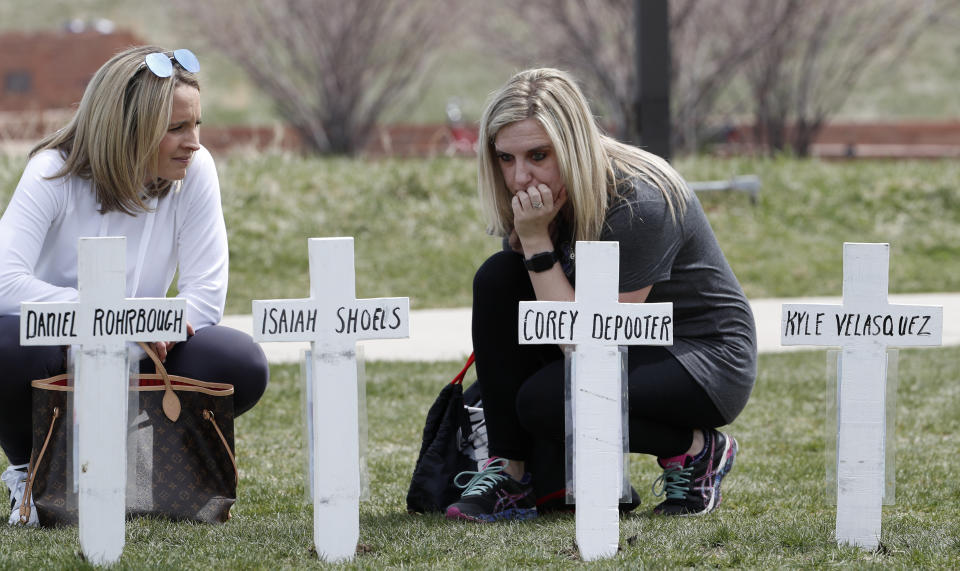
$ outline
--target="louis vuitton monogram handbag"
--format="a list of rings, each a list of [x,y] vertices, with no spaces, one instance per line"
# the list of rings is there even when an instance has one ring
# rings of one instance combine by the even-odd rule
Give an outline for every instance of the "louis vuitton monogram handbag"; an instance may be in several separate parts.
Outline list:
[[[155,363],[156,373],[138,375],[138,385],[130,388],[137,393],[135,410],[131,409],[128,424],[127,516],[153,515],[176,520],[191,520],[211,523],[227,521],[236,498],[238,475],[234,453],[233,385],[208,382],[170,375],[149,346],[140,344]],[[70,483],[76,478],[68,443],[72,430],[68,402],[73,390],[66,374],[33,381],[33,451],[28,474],[26,495],[32,492],[40,526],[72,525],[78,522],[77,495]],[[22,522],[29,519],[30,505],[24,501],[20,516]]]

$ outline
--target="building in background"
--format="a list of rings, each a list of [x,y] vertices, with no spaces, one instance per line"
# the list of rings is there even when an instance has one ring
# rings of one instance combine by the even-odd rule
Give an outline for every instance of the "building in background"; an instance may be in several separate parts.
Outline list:
[[[51,128],[59,127],[77,106],[88,82],[99,67],[116,53],[130,46],[145,43],[130,32],[115,29],[111,21],[100,20],[90,24],[73,20],[59,30],[20,32],[11,31],[0,34],[0,131],[0,140],[36,140]]]
[[[130,46],[144,43],[130,32],[115,30],[110,22],[100,21],[91,27],[73,22],[60,31],[8,32],[0,35],[0,112],[23,111],[40,111],[70,108],[79,102],[88,81],[99,67],[113,55]]]

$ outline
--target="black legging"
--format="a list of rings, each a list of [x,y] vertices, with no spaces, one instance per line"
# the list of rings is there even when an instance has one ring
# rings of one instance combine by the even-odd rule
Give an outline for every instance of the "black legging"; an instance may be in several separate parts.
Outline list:
[[[564,357],[556,345],[520,345],[517,340],[518,302],[536,298],[520,253],[502,251],[492,255],[477,271],[474,282],[473,322],[472,329],[477,373],[482,395],[491,455],[526,461],[537,482],[538,494],[546,493],[559,482],[562,487],[565,428],[564,399]],[[706,393],[669,351],[658,346],[631,346],[628,351],[629,439],[630,451],[664,457],[680,455],[691,446],[693,429],[722,426],[725,422]]]
[[[168,354],[164,365],[170,374],[205,381],[234,384],[234,408],[236,417],[253,407],[265,391],[269,377],[269,368],[263,351],[248,334],[223,326],[211,326],[200,329],[186,341],[176,344]],[[66,372],[65,353],[60,346],[19,346],[19,316],[0,316],[0,444],[10,463],[16,465],[29,463],[32,439],[31,418],[31,381],[50,377]],[[149,358],[140,361],[141,372],[153,372],[153,363]]]

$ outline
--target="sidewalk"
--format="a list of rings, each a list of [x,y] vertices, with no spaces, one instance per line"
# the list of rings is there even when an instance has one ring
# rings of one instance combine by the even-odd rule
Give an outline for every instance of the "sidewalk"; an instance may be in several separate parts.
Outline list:
[[[410,339],[363,341],[359,343],[367,360],[428,361],[449,360],[463,360],[472,351],[471,334],[471,310],[467,308],[414,310],[410,312]],[[825,349],[813,347],[780,347],[781,304],[788,303],[842,304],[840,297],[761,299],[751,301],[757,328],[759,352],[772,352]],[[891,304],[938,305],[943,306],[943,345],[960,345],[960,293],[931,293],[927,294],[890,294],[889,300]],[[287,363],[298,362],[302,351],[309,347],[308,343],[271,343],[261,343],[270,363]],[[252,328],[252,317],[248,315],[224,316],[220,324],[250,333]]]

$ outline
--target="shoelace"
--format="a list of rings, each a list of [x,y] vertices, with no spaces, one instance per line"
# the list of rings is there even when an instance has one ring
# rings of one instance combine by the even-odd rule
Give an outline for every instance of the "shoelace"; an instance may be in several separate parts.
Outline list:
[[[25,465],[14,466],[10,466],[0,475],[0,479],[6,484],[11,491],[15,489],[16,486],[25,480],[27,475],[24,469],[29,465],[23,464]]]
[[[507,476],[501,473],[508,463],[508,460],[501,458],[495,458],[488,463],[481,471],[465,471],[458,473],[454,479],[454,485],[465,490],[461,496],[468,496],[481,495],[499,483],[506,480]],[[471,476],[470,480],[465,484],[458,482],[463,475]]]
[[[0,475],[0,479],[6,484],[9,490],[11,507],[12,508],[16,505],[17,501],[22,498],[25,488],[27,474],[17,469],[26,467],[26,464],[21,466],[10,466]]]
[[[689,466],[684,468],[668,468],[655,480],[651,488],[655,496],[659,497],[665,494],[668,500],[681,500],[685,498],[688,490],[691,479],[693,466]],[[657,490],[658,483],[661,487],[660,491]]]

